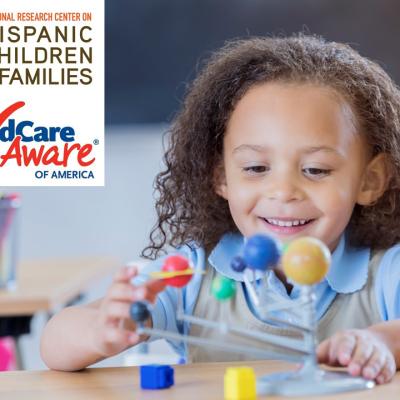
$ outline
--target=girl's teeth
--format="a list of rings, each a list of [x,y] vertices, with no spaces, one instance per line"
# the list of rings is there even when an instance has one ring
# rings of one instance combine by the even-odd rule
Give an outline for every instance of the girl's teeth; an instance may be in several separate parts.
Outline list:
[[[296,226],[299,225],[303,225],[309,222],[311,220],[299,220],[285,221],[273,219],[267,219],[267,222],[273,225],[288,227]]]

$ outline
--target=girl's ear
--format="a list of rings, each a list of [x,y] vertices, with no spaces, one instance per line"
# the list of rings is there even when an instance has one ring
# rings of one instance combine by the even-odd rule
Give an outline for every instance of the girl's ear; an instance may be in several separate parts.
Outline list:
[[[357,203],[364,206],[371,205],[381,197],[385,191],[391,178],[391,172],[389,168],[389,164],[385,153],[380,153],[371,160],[367,166],[363,176],[363,180],[358,194]]]
[[[213,183],[215,192],[220,196],[226,200],[227,198],[227,189],[225,173],[223,162],[224,161],[220,161],[217,165],[214,170]]]

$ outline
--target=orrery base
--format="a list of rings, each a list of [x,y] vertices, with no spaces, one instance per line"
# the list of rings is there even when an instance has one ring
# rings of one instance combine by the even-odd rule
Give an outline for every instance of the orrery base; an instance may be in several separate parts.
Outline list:
[[[269,394],[287,396],[303,396],[328,394],[359,390],[372,389],[375,385],[374,381],[368,380],[361,377],[354,377],[349,375],[345,372],[338,372],[326,371],[319,368],[316,368],[311,371],[300,370],[295,372],[288,372],[276,373],[265,375],[257,379],[257,393],[261,395],[265,395]]]

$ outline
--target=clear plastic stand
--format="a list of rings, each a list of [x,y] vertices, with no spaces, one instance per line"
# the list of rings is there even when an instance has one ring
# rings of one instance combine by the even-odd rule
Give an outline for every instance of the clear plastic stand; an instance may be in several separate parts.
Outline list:
[[[304,366],[299,371],[293,372],[289,372],[275,373],[263,376],[257,379],[257,393],[261,395],[303,396],[328,394],[359,390],[370,389],[375,386],[374,382],[358,377],[353,377],[344,372],[338,372],[326,371],[316,367],[309,368]]]
[[[299,323],[289,322],[274,317],[274,321],[294,329],[302,333],[302,339],[287,338],[232,326],[184,314],[181,297],[182,293],[178,293],[177,319],[192,324],[202,325],[212,329],[217,329],[223,332],[232,332],[243,337],[252,338],[276,346],[276,351],[268,351],[257,348],[216,340],[156,330],[151,328],[139,327],[137,330],[139,334],[145,334],[167,339],[181,341],[192,344],[211,347],[222,350],[245,354],[263,359],[283,360],[293,362],[301,362],[301,366],[297,371],[268,374],[257,379],[257,394],[264,395],[305,396],[337,393],[358,390],[369,389],[375,386],[374,382],[360,377],[353,377],[345,372],[334,372],[321,369],[318,365],[315,352],[316,346],[315,300],[312,286],[303,286],[299,300],[292,305],[293,313],[299,317]],[[258,307],[263,310],[263,315],[268,316],[268,304],[265,304],[262,297],[258,297]],[[282,304],[282,309],[290,309],[289,304]],[[285,349],[285,353],[280,352],[279,349]],[[303,307],[298,307],[299,303]],[[277,309],[276,304],[273,309]]]
[[[324,370],[319,367],[316,360],[315,350],[316,346],[315,334],[316,330],[315,317],[315,302],[313,290],[311,286],[302,286],[301,298],[305,300],[305,308],[302,314],[303,320],[303,324],[310,327],[310,330],[304,334],[304,346],[310,350],[309,356],[305,360],[300,369],[294,372],[287,372],[268,374],[257,379],[257,393],[263,395],[302,396],[328,394],[373,388],[375,385],[373,381],[358,377],[351,376],[345,372],[336,372]]]

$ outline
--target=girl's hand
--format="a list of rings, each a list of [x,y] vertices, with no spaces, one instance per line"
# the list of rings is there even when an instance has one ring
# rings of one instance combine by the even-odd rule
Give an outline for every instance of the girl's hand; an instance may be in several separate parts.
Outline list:
[[[127,348],[140,342],[140,337],[135,332],[135,325],[130,316],[130,307],[133,302],[142,301],[155,302],[157,294],[165,288],[165,284],[160,280],[156,280],[150,281],[140,286],[135,286],[131,284],[131,279],[135,277],[138,273],[136,267],[125,267],[115,274],[113,282],[106,295],[101,301],[98,312],[97,324],[94,328],[94,345],[97,352],[103,357],[108,357],[119,353]]]
[[[376,334],[366,329],[353,329],[339,332],[320,343],[317,349],[317,353],[318,361],[333,366],[346,366],[349,373],[354,376],[360,375],[368,379],[372,379],[380,384],[388,382],[392,379],[396,371],[396,366],[393,354],[381,338]]]

